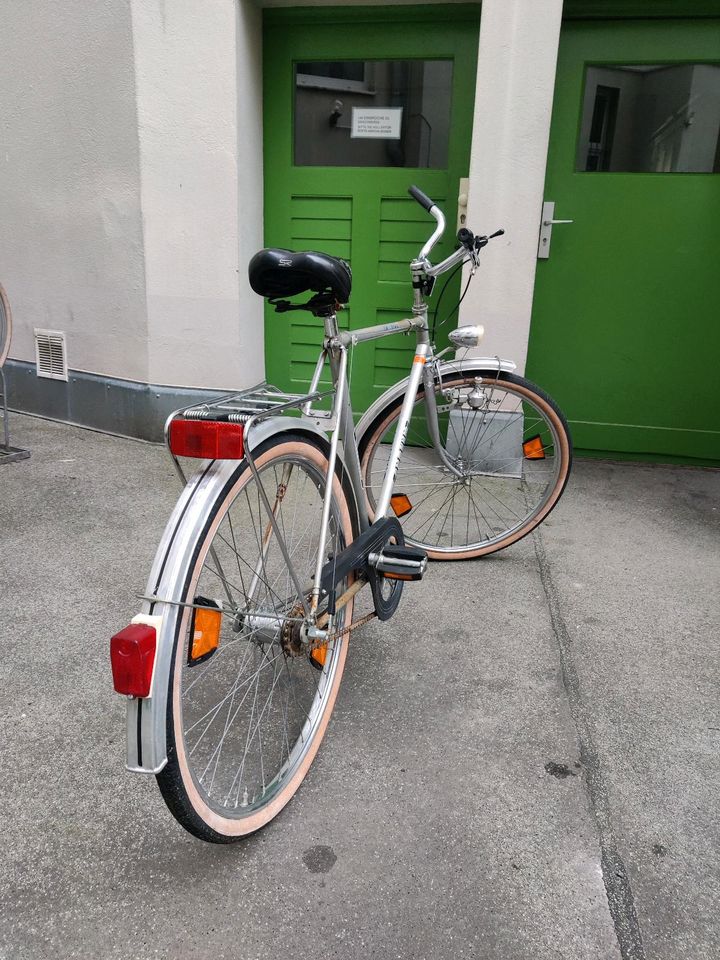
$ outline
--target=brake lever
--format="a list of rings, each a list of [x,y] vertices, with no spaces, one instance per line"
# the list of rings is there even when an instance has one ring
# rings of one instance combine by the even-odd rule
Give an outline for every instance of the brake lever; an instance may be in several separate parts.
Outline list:
[[[488,244],[490,240],[498,237],[504,235],[505,231],[502,227],[489,236],[476,236],[474,245],[476,251],[478,251]]]

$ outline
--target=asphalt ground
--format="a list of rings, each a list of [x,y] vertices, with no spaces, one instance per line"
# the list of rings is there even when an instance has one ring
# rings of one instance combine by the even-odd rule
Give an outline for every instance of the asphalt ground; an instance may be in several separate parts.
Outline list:
[[[338,703],[324,744],[299,794],[269,827],[240,844],[216,848],[186,835],[168,813],[153,780],[124,771],[124,701],[111,690],[108,639],[135,614],[157,542],[179,490],[172,466],[161,448],[14,414],[11,442],[31,449],[31,459],[0,466],[1,796],[5,815],[0,856],[0,960],[35,958],[420,958],[524,958],[700,960],[720,956],[718,626],[720,472],[703,469],[579,461],[560,505],[538,534],[485,561],[434,565],[422,583],[408,586],[400,612],[387,624],[372,623],[354,634]]]

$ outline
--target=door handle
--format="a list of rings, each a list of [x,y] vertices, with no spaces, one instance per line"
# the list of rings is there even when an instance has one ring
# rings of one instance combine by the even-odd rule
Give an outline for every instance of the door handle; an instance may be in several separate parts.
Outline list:
[[[549,201],[545,201],[542,208],[541,223],[539,235],[538,250],[537,255],[539,259],[545,259],[549,258],[550,247],[553,225],[573,223],[574,221],[570,219],[555,219],[554,214],[555,202]]]

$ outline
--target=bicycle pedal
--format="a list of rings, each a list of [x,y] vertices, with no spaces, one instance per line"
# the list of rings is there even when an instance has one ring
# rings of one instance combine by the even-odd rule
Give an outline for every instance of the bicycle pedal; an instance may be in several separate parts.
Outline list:
[[[388,579],[411,581],[421,580],[427,568],[428,560],[426,552],[417,547],[391,544],[387,544],[380,553],[371,553],[368,558],[368,563],[379,573]]]

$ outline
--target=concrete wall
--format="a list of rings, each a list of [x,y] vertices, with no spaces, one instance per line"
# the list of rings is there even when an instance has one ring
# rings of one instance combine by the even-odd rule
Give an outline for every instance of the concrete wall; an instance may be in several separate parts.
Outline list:
[[[522,373],[526,358],[531,316],[540,219],[563,0],[484,0],[482,9],[467,222],[473,231],[489,233],[500,227],[506,228],[506,236],[492,242],[483,253],[483,263],[460,310],[460,324],[483,323],[487,337],[476,351],[478,355],[497,354],[514,360]]]
[[[712,172],[715,159],[720,121],[720,67],[708,64],[676,64],[666,67],[653,67],[641,70],[630,67],[592,67],[588,69],[583,109],[583,119],[578,143],[577,169],[584,169],[587,155],[593,108],[597,86],[601,84],[618,89],[619,96],[609,169],[613,172]]]
[[[616,119],[610,159],[610,171],[626,171],[634,168],[635,138],[637,123],[636,100],[643,81],[643,74],[621,68],[591,66],[587,70],[580,135],[579,133],[576,158],[576,170],[586,171],[594,106],[598,86],[605,86],[617,89],[619,93]]]
[[[250,385],[264,377],[262,302],[249,290],[246,263],[262,244],[262,124],[261,11],[249,0],[175,0],[171,3],[118,0],[110,5],[68,0],[51,8],[37,0],[3,6],[3,54],[0,61],[0,206],[4,228],[0,233],[0,280],[9,295],[14,317],[14,335],[7,369],[10,401],[22,409],[145,436],[155,436],[159,425],[152,404],[182,403],[184,388],[236,388]],[[34,327],[65,331],[70,378],[66,384],[34,377]],[[175,389],[163,392],[147,385],[166,385]]]
[[[717,172],[720,159],[718,155],[720,135],[720,66],[708,64],[699,64],[694,66],[689,102],[689,110],[692,120],[683,142],[679,165],[679,170]]]
[[[149,374],[150,382],[195,387],[243,387],[264,378],[262,304],[249,288],[246,277],[247,260],[262,246],[261,12],[246,0],[176,0],[172,3],[149,4],[144,0],[131,0],[137,94],[149,344]]]
[[[7,291],[14,317],[14,333],[10,357],[35,361],[33,327],[65,330],[69,365],[75,369],[147,381],[149,368],[145,301],[138,148],[130,6],[128,0],[93,5],[91,16],[86,0],[67,0],[51,7],[39,0],[3,4],[0,82],[0,278]]]

